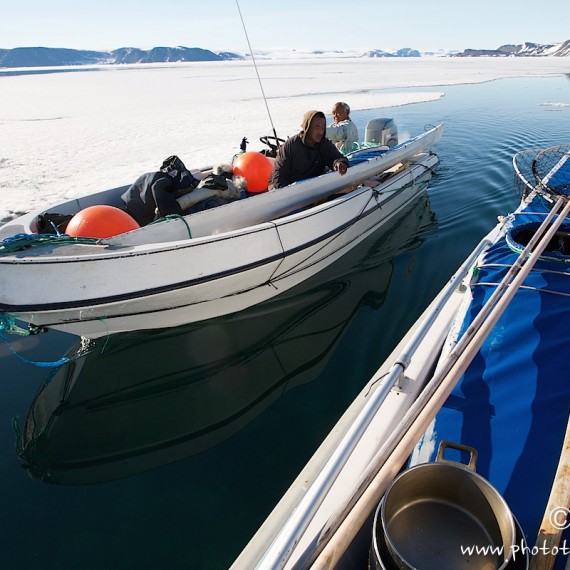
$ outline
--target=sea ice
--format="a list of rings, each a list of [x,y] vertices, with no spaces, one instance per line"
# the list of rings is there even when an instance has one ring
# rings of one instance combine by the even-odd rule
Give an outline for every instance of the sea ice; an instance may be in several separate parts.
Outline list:
[[[2,145],[0,149],[0,220],[12,217],[18,213],[44,207],[61,200],[132,182],[143,172],[156,170],[167,155],[178,154],[191,169],[231,160],[244,136],[248,138],[251,150],[260,149],[259,137],[273,133],[252,61],[230,61],[121,66],[102,66],[91,71],[0,76],[0,125],[2,129]],[[257,64],[273,123],[279,136],[285,138],[298,132],[302,115],[309,108],[322,109],[329,117],[332,104],[339,100],[347,101],[354,111],[384,108],[435,100],[445,95],[445,86],[463,83],[475,83],[507,77],[559,75],[568,71],[567,58],[397,58],[381,59],[340,57],[324,59],[263,59]],[[435,124],[441,119],[433,115],[425,120]]]

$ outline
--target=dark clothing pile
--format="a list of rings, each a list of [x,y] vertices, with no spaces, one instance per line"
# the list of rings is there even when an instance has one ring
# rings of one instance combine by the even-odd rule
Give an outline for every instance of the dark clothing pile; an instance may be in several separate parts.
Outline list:
[[[229,170],[220,174],[210,174],[200,181],[197,188],[204,188],[209,190],[220,191],[228,196],[221,195],[209,197],[192,206],[183,213],[190,214],[199,212],[218,207],[240,199],[238,194],[239,190],[235,187],[232,181],[232,177],[233,171]]]
[[[121,197],[125,203],[127,212],[142,226],[149,224],[156,219],[175,214],[182,215],[182,209],[177,201],[179,197],[193,190],[199,183],[184,166],[181,160],[174,156],[165,160],[160,171],[143,174],[135,181]]]

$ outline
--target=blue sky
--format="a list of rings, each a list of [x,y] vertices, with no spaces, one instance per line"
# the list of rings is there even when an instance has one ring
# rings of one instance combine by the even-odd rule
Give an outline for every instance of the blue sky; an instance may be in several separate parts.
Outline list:
[[[253,49],[285,48],[357,50],[364,49],[393,49],[408,47],[421,50],[481,48],[492,49],[506,43],[518,44],[527,41],[545,44],[556,43],[570,39],[570,3],[565,0],[477,0],[360,0],[356,2],[333,0],[308,2],[304,0],[238,0]],[[22,2],[4,0],[0,13],[0,48],[39,46],[102,50],[124,47],[184,46],[218,50],[248,51],[235,0],[200,1],[192,0],[29,0]]]

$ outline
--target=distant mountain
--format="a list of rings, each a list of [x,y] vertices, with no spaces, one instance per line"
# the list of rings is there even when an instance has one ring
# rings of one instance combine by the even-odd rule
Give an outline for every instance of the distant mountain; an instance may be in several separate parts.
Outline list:
[[[240,55],[229,52],[222,52],[217,54],[208,50],[179,46],[177,47],[156,47],[149,50],[144,50],[136,48],[121,48],[109,52],[39,47],[25,47],[6,50],[0,50],[0,67],[6,68],[89,65],[112,64],[169,62],[200,61],[218,61],[234,59],[244,59]]]
[[[467,49],[460,53],[453,54],[454,57],[526,57],[549,56],[563,57],[570,56],[570,40],[557,44],[546,44],[546,45],[527,42],[517,45],[507,44],[493,50]]]
[[[409,48],[403,48],[395,51],[371,50],[363,54],[364,57],[369,57],[373,58],[382,57],[420,57],[421,55],[419,51]]]
[[[104,52],[92,51],[80,51],[71,49],[36,47],[25,47],[0,51],[0,67],[26,67],[80,65],[90,65],[98,63],[110,56]]]
[[[10,49],[0,49],[0,68],[52,67],[115,64],[159,63],[166,62],[219,61],[251,58],[250,54],[241,55],[233,52],[213,52],[202,48],[176,47],[157,47],[147,50],[130,47],[121,48],[111,51],[97,51],[39,47],[25,47]],[[435,55],[457,57],[499,57],[570,56],[570,40],[561,43],[545,45],[527,42],[519,45],[506,44],[494,50],[467,49],[462,52],[430,52],[423,53],[411,48],[404,48],[397,50],[387,50],[375,49],[364,52],[344,52],[339,50],[329,51],[315,50],[307,53],[302,50],[268,51],[256,52],[265,59],[279,59],[285,57],[367,57],[374,58],[397,57],[417,57]]]
[[[175,47],[156,47],[149,50],[143,50],[136,48],[120,48],[109,53],[112,57],[112,61],[101,63],[148,63],[171,62],[212,61],[216,61],[232,59],[244,59],[236,54],[228,52],[222,52],[219,54],[199,48]]]

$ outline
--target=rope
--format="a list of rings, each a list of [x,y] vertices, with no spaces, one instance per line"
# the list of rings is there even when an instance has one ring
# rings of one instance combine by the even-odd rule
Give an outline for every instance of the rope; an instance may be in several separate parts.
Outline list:
[[[379,200],[381,196],[390,193],[397,193],[402,191],[417,182],[417,180],[423,173],[417,177],[413,176],[412,170],[412,180],[403,187],[379,190],[372,188],[370,195],[358,214],[356,214],[350,222],[344,229],[333,235],[328,239],[309,257],[300,261],[288,270],[287,274],[293,273],[298,267],[317,255],[324,249],[346,232],[355,224],[360,220],[366,211],[370,203],[374,200],[376,209],[382,209],[383,204]],[[422,164],[416,166],[423,166],[427,172],[434,169]],[[272,279],[277,269],[268,280],[265,284],[272,284]]]
[[[0,255],[20,251],[31,248],[48,244],[63,245],[72,243],[93,245],[98,242],[98,238],[73,237],[65,234],[58,235],[48,234],[31,234],[19,233],[4,239],[0,243]]]
[[[16,449],[19,456],[23,450],[21,442],[22,442],[21,435],[21,430],[19,424],[19,420],[18,416],[12,417],[12,427],[14,432],[15,440],[14,444]]]
[[[28,329],[28,330],[22,328],[15,324],[15,319],[11,316],[4,313],[0,313],[0,331],[5,331],[10,334],[13,334],[21,336],[28,336],[33,333]]]
[[[535,267],[531,270],[535,273],[545,273],[558,275],[562,275],[570,277],[570,273],[567,271],[560,271],[551,269],[543,268],[542,267],[538,268]],[[496,267],[510,268],[512,264],[506,263],[485,263],[478,266],[479,268]]]
[[[10,341],[1,334],[0,335],[0,339],[4,341],[13,355],[15,356],[23,362],[29,364],[42,368],[54,368],[62,366],[64,364],[68,363],[71,359],[67,357],[63,357],[56,361],[51,362],[43,361],[33,361],[26,358],[19,354],[14,350],[10,344]]]
[[[520,288],[525,290],[534,291],[541,293],[547,293],[564,297],[570,297],[570,293],[548,289],[534,286],[526,285],[521,285]],[[496,287],[501,284],[497,282],[486,282],[482,281],[480,282],[472,283],[471,287],[480,286]]]
[[[316,250],[308,257],[299,261],[296,265],[292,266],[287,272],[287,274],[292,274],[297,268],[316,256],[324,249],[330,246],[330,244],[336,240],[351,228],[355,223],[359,221],[370,203],[375,199],[377,208],[381,208],[381,206],[378,202],[378,196],[380,193],[373,188],[370,195],[358,214],[357,213],[345,228],[331,236]],[[272,275],[266,283],[272,284]],[[277,267],[274,273],[277,271]]]
[[[88,352],[91,348],[93,341],[83,338],[80,346],[75,355],[71,357],[63,357],[55,361],[34,361],[24,357],[14,350],[7,338],[0,332],[0,338],[8,347],[12,354],[24,363],[33,365],[42,368],[50,368],[54,369],[79,358]],[[4,331],[11,334],[18,334],[21,336],[29,336],[37,333],[40,329],[27,331],[15,325],[13,317],[0,313],[0,331]],[[102,355],[109,340],[109,332],[101,352]],[[102,317],[100,320],[106,325]]]
[[[192,236],[190,227],[185,218],[185,217],[178,214],[171,214],[159,219],[153,221],[151,224],[154,224],[159,222],[166,221],[173,219],[179,219],[185,224],[188,234],[188,238],[192,240]]]
[[[110,338],[110,335],[108,327],[106,322],[106,318],[104,317],[99,317],[99,321],[105,326],[106,331],[106,335],[104,344],[101,350],[101,354],[103,354],[106,348]]]

